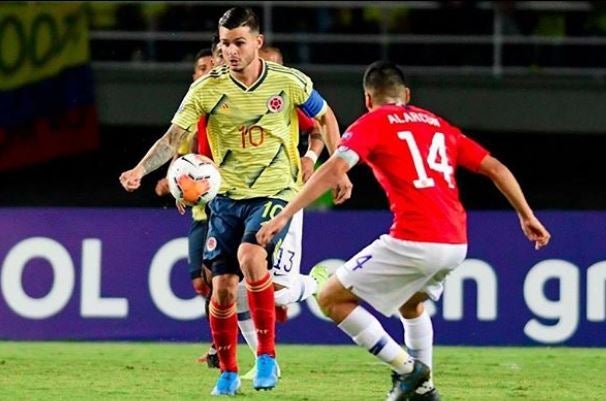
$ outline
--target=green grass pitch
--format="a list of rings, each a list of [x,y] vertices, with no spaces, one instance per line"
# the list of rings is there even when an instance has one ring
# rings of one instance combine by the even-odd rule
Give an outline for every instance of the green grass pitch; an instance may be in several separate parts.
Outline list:
[[[196,363],[194,358],[206,350],[206,345],[161,343],[0,342],[0,401],[65,401],[204,400],[217,399],[209,394],[219,372]],[[457,347],[437,347],[434,353],[435,380],[444,401],[544,401],[606,401],[606,349],[531,347],[527,348]],[[280,345],[278,349],[282,378],[277,388],[269,392],[255,392],[250,381],[244,381],[240,394],[233,398],[237,401],[255,400],[306,401],[353,401],[384,400],[390,381],[389,370],[365,351],[355,346],[330,346]],[[253,357],[244,344],[239,349],[242,372],[252,367]]]

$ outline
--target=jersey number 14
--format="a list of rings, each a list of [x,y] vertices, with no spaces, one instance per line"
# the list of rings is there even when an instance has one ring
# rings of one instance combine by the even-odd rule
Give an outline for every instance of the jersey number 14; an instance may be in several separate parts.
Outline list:
[[[453,178],[454,168],[448,162],[446,151],[445,138],[443,133],[437,132],[433,136],[426,161],[428,168],[442,174],[449,187],[454,189],[454,183]],[[427,188],[435,186],[435,180],[428,176],[426,168],[417,144],[411,131],[401,131],[397,133],[399,139],[403,139],[407,143],[418,178],[413,181],[414,188]]]

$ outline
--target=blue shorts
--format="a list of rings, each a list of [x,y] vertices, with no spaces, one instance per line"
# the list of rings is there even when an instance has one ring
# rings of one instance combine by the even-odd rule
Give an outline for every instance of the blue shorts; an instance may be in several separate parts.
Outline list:
[[[189,274],[191,279],[202,277],[204,247],[206,240],[208,228],[208,220],[203,220],[199,221],[193,220],[192,221],[188,235]]]
[[[235,200],[222,196],[218,196],[209,203],[210,209],[209,229],[204,252],[204,259],[212,268],[213,276],[225,274],[236,274],[242,276],[237,257],[238,249],[241,243],[257,244],[256,235],[262,224],[272,218],[283,209],[287,202],[279,199],[265,198],[256,198],[240,200]],[[279,232],[266,247],[268,255],[268,268],[272,265],[271,258],[276,245],[282,241],[288,231],[288,225]]]

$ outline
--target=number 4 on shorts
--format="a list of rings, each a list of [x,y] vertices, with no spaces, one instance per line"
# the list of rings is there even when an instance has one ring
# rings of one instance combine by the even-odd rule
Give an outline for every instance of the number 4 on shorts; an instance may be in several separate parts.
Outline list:
[[[363,255],[365,256],[361,256],[355,259],[356,266],[352,269],[354,271],[362,268],[365,263],[372,258],[372,255]]]

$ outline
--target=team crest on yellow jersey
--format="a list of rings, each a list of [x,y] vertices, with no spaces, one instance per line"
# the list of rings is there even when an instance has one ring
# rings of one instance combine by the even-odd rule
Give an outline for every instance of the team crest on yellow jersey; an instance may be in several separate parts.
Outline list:
[[[284,101],[281,95],[275,95],[270,97],[267,103],[267,106],[270,112],[275,113],[279,112],[283,109],[284,105]]]
[[[208,251],[212,251],[216,249],[217,245],[217,239],[212,236],[208,238],[206,242],[206,248]]]

